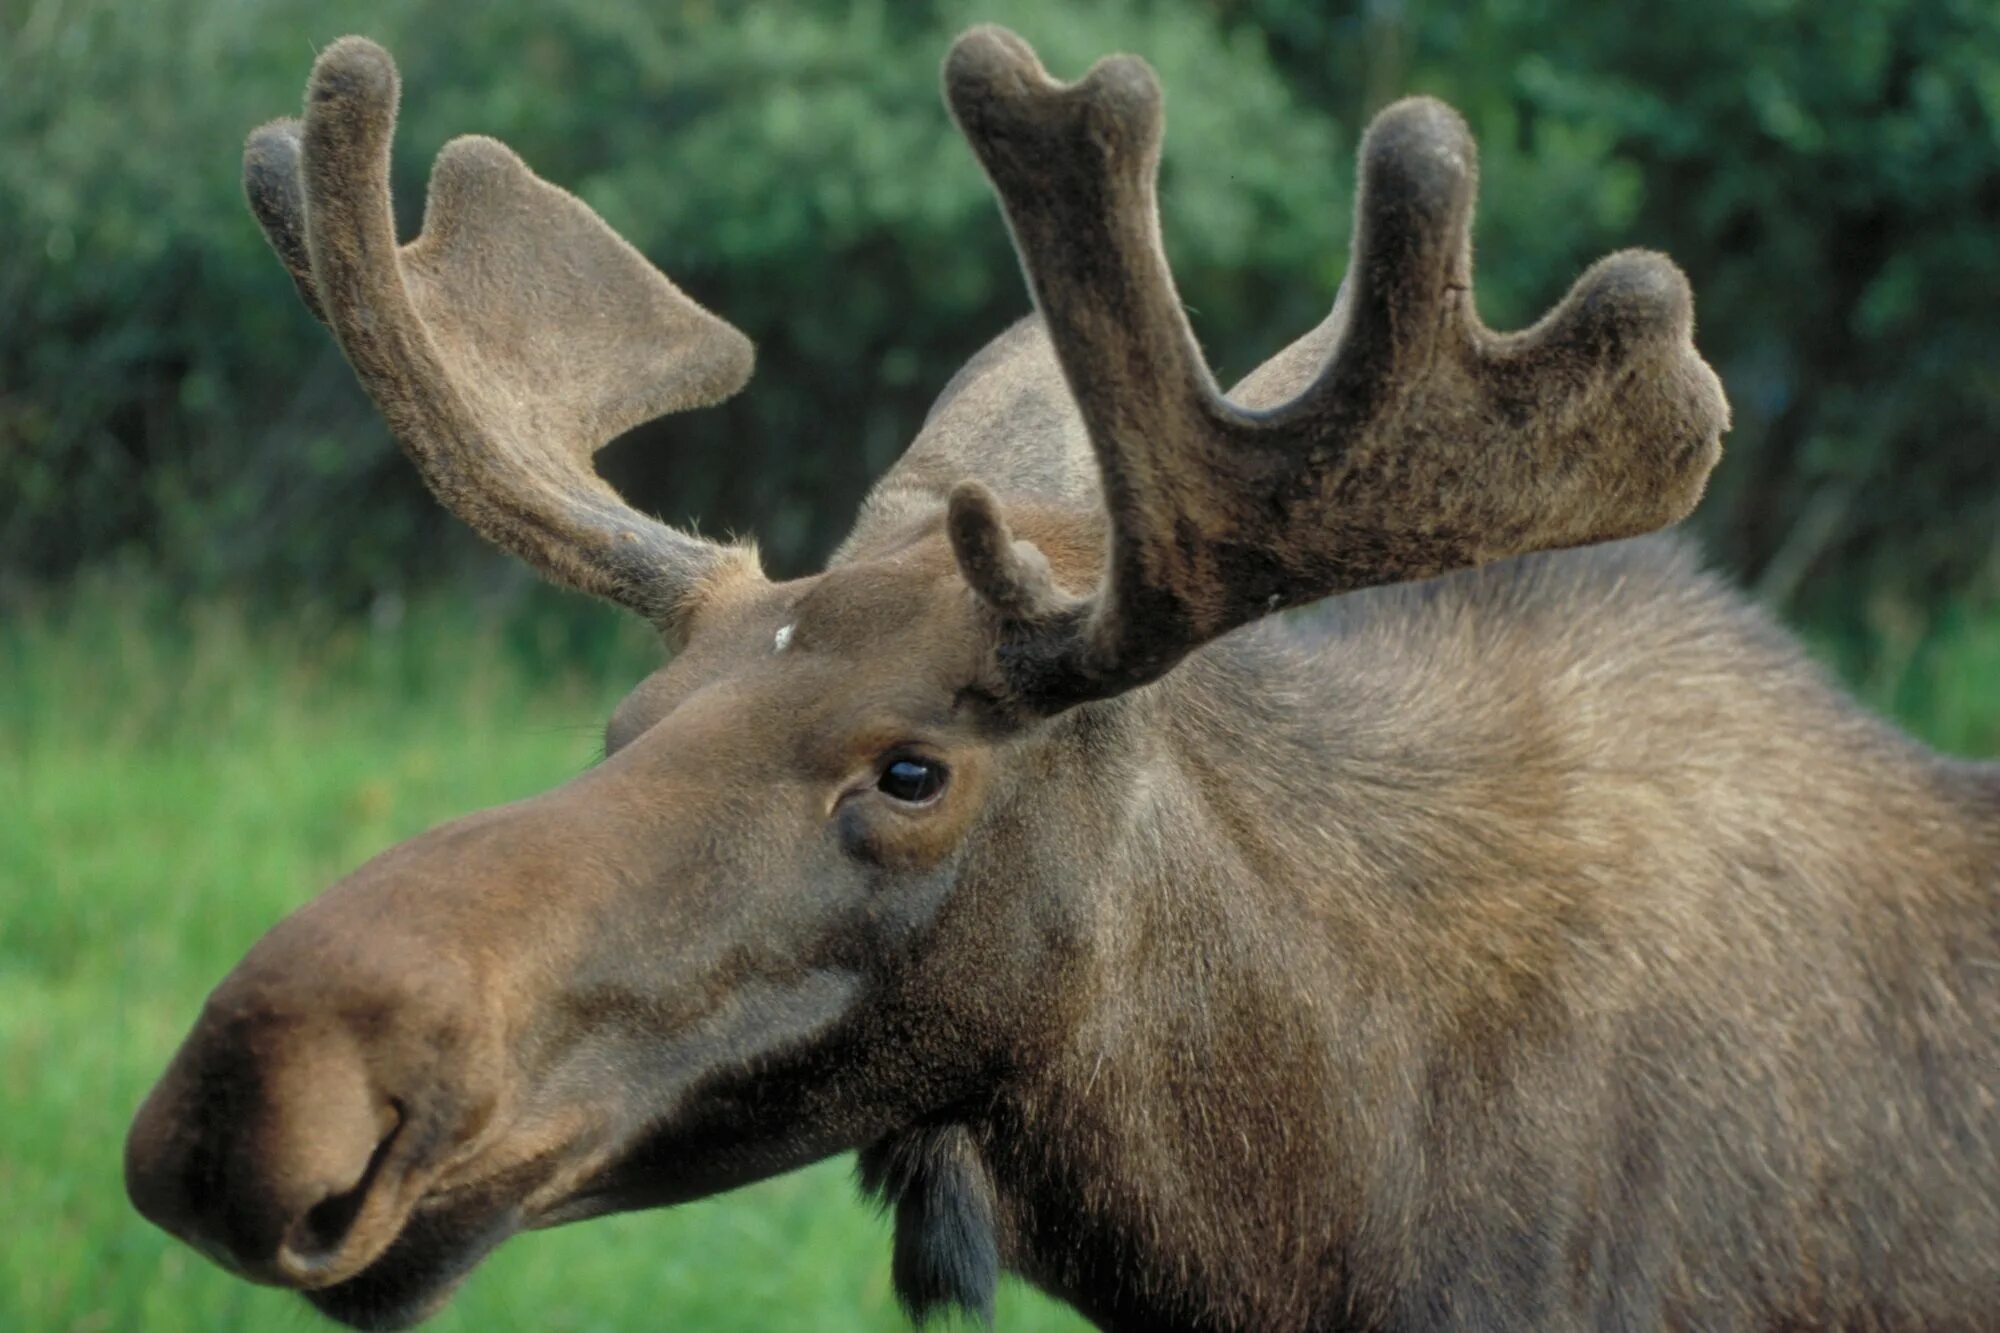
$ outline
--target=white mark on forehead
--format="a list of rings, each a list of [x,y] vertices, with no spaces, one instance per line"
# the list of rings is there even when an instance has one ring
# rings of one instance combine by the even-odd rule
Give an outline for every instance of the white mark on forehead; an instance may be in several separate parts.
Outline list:
[[[773,644],[773,653],[781,653],[787,648],[793,636],[795,625],[791,623],[787,623],[779,628],[775,634]]]

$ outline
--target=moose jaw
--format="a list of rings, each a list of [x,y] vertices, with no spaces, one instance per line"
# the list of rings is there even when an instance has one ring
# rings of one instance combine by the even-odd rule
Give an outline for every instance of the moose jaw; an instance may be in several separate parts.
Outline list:
[[[1352,265],[1329,318],[1223,397],[1183,317],[1157,237],[1160,89],[1142,61],[1116,56],[1062,85],[1012,33],[981,27],[953,46],[944,95],[1003,203],[1037,310],[960,371],[823,574],[772,584],[750,546],[705,541],[633,511],[591,469],[595,449],[642,420],[723,400],[749,379],[751,344],[496,141],[457,139],[436,161],[422,236],[397,246],[387,187],[398,78],[380,47],[343,38],[314,65],[303,117],[257,130],[245,151],[248,197],[275,250],[442,503],[546,575],[646,616],[674,651],[610,719],[606,762],[543,796],[455,821],[381,854],[271,931],[217,989],[131,1129],[126,1181],[140,1211],[245,1277],[291,1288],[355,1327],[400,1327],[432,1313],[485,1253],[517,1230],[699,1197],[850,1149],[895,1221],[895,1286],[915,1317],[954,1304],[985,1314],[1005,1268],[1114,1328],[1974,1327],[1991,1318],[2000,1244],[2000,771],[1935,758],[1846,702],[1773,624],[1659,535],[1698,501],[1728,417],[1718,380],[1694,351],[1688,284],[1661,255],[1610,256],[1526,332],[1487,331],[1470,293],[1475,148],[1453,111],[1420,98],[1384,110],[1363,140]]]

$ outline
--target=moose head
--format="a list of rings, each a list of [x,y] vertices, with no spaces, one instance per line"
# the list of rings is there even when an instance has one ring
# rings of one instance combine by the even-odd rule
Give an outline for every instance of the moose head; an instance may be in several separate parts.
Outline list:
[[[486,1252],[519,1230],[695,1198],[860,1148],[866,1182],[896,1206],[898,1291],[917,1313],[949,1300],[981,1308],[1033,1222],[963,1127],[1048,1071],[1082,1025],[1150,1023],[1132,959],[1199,969],[1174,943],[1208,928],[1233,871],[1174,841],[1137,837],[1245,764],[1284,767],[1290,742],[1260,721],[1258,671],[1283,664],[1250,623],[1315,599],[1658,529],[1690,511],[1715,460],[1727,413],[1717,380],[1693,350],[1688,285],[1663,256],[1629,251],[1601,261],[1532,329],[1504,335],[1483,327],[1470,292],[1475,150],[1457,114],[1421,98],[1382,111],[1362,142],[1353,261],[1328,321],[1224,397],[1192,338],[1162,253],[1154,196],[1163,103],[1145,63],[1114,56],[1073,84],[1053,81],[1019,37],[985,27],[960,38],[944,66],[945,98],[1002,202],[1037,308],[963,370],[824,573],[771,582],[750,545],[709,542],[634,511],[592,471],[592,452],[639,422],[726,399],[751,375],[750,341],[676,288],[587,208],[490,138],[459,138],[436,159],[421,236],[398,245],[387,184],[399,81],[388,54],[358,37],[339,40],[313,66],[303,118],[263,126],[245,152],[248,198],[274,249],[441,502],[551,579],[620,604],[656,625],[672,654],[610,717],[605,761],[542,796],[458,819],[380,854],[273,929],[219,986],[136,1119],[125,1152],[129,1192],[141,1212],[243,1277],[287,1287],[355,1326],[396,1327],[431,1313]],[[1250,813],[1231,863],[1270,883],[1305,868],[1309,792]],[[1271,1122],[1290,1114],[1281,1087],[1247,1113]],[[1265,1059],[1278,1039],[1250,1024],[1241,1038]],[[1177,718],[1220,738],[1193,748]]]

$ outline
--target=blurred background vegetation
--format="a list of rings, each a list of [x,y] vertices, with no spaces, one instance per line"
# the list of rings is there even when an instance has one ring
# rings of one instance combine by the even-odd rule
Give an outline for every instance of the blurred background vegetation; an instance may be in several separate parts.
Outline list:
[[[953,33],[983,19],[1018,28],[1065,77],[1113,49],[1144,53],[1169,90],[1163,224],[1184,297],[1225,381],[1320,319],[1344,268],[1356,137],[1372,110],[1407,91],[1435,92],[1465,111],[1483,147],[1480,310],[1500,328],[1533,320],[1595,256],[1631,244],[1669,251],[1694,280],[1701,346],[1729,386],[1736,426],[1696,525],[1714,559],[1795,622],[1871,701],[1949,750],[2000,752],[2000,7],[1987,0],[1691,0],[1645,11],[1575,0],[909,0],[905,3],[558,0],[517,6],[292,0],[0,0],[0,810],[0,1190],[20,1224],[0,1252],[0,1327],[258,1328],[304,1316],[213,1271],[131,1217],[118,1187],[116,1146],[130,1111],[211,983],[274,918],[372,850],[455,812],[547,787],[589,759],[604,710],[657,653],[641,627],[533,580],[471,539],[428,499],[242,207],[237,148],[251,126],[295,109],[313,54],[342,31],[368,32],[397,53],[406,87],[395,180],[405,227],[414,230],[430,158],[448,137],[473,130],[503,137],[760,344],[759,377],[735,403],[636,431],[600,461],[641,506],[716,532],[754,530],[776,572],[803,572],[822,556],[957,364],[1028,306],[996,207],[937,98],[937,66]],[[895,1328],[883,1228],[851,1201],[837,1166],[714,1204],[516,1243],[471,1287],[461,1326]],[[1003,1327],[1060,1326],[1049,1306],[1012,1292]]]

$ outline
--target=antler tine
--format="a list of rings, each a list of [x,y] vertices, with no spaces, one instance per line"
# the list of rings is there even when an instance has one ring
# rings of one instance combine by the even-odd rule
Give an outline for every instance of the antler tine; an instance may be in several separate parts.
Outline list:
[[[485,536],[559,581],[625,605],[671,630],[691,600],[718,576],[757,574],[754,550],[703,541],[636,512],[594,472],[590,456],[620,432],[661,414],[719,402],[747,382],[754,354],[743,335],[690,300],[576,198],[538,178],[503,144],[471,135],[446,144],[433,168],[422,236],[405,247],[396,244],[387,176],[399,86],[394,63],[374,42],[348,36],[322,53],[309,80],[304,121],[275,121],[252,134],[245,151],[245,186],[253,211],[315,316],[328,324],[363,384],[439,500]]]
[[[946,99],[1000,196],[1036,300],[1098,455],[1112,535],[1103,586],[1083,600],[1039,588],[989,495],[956,495],[950,531],[968,582],[1002,613],[1009,680],[1024,706],[1049,712],[1154,680],[1193,648],[1270,611],[1360,587],[1429,576],[1520,553],[1638,534],[1680,519],[1698,500],[1728,418],[1719,383],[1692,348],[1688,285],[1664,256],[1629,251],[1596,264],[1549,316],[1522,334],[1496,335],[1479,323],[1471,298],[1470,222],[1477,177],[1475,146],[1458,115],[1431,99],[1411,99],[1384,110],[1364,137],[1353,262],[1336,309],[1334,350],[1314,382],[1290,402],[1263,412],[1239,408],[1220,395],[1182,312],[1160,244],[1154,194],[1162,121],[1160,90],[1149,68],[1134,57],[1106,58],[1074,85],[1055,82],[1020,38],[990,26],[963,35],[945,62]]]
[[[323,325],[329,323],[315,287],[305,229],[305,200],[299,174],[301,126],[297,119],[285,118],[268,123],[252,133],[245,146],[244,179],[246,198],[271,247],[291,277],[298,292],[311,314]]]

